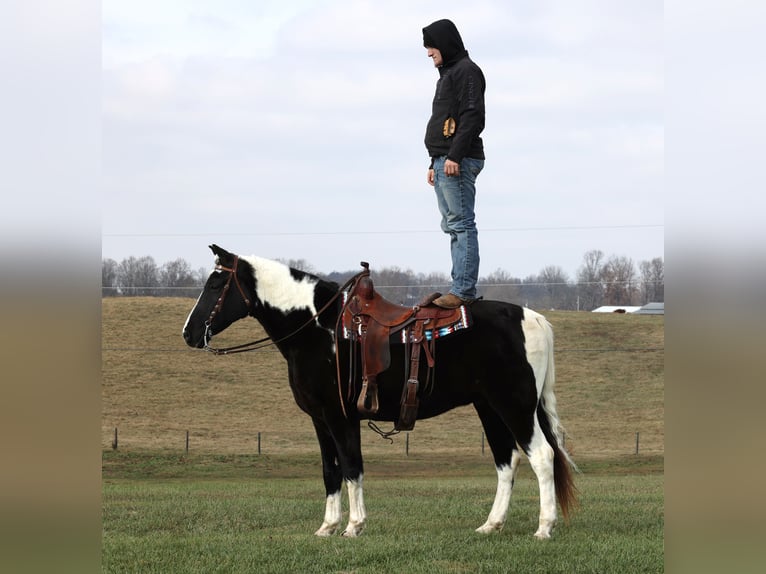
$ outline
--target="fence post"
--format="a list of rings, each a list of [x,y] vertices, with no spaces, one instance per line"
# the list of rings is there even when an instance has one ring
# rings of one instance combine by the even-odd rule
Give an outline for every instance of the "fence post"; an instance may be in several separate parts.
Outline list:
[[[482,430],[481,437],[481,455],[484,456],[485,452],[485,434]]]
[[[636,432],[635,435],[635,454],[638,455],[639,453],[639,432]]]
[[[261,433],[260,430],[257,434],[257,452],[259,456],[261,453]]]
[[[113,450],[117,450],[118,446],[118,431],[117,427],[115,427],[114,432],[114,438],[112,444],[112,446]]]
[[[409,440],[410,432],[406,433],[405,449],[405,453],[407,457],[409,454]]]
[[[186,433],[185,448],[186,453],[188,454],[189,450],[189,432],[187,429]]]

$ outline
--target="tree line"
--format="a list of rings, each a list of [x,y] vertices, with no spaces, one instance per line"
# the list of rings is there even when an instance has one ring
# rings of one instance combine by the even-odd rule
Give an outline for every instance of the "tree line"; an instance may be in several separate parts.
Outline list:
[[[664,301],[664,259],[659,257],[636,264],[628,257],[614,255],[606,256],[600,249],[586,252],[574,278],[570,278],[562,268],[554,265],[546,266],[538,273],[522,278],[516,277],[501,268],[479,279],[479,294],[488,299],[505,300],[538,309],[582,310],[589,311],[604,305],[628,306]],[[209,269],[201,268],[195,270],[182,258],[158,265],[152,256],[137,257],[131,256],[119,262],[106,258],[102,260],[102,296],[174,296],[197,297],[209,274]],[[448,275],[440,273],[420,274],[393,266],[373,270],[372,275],[377,290],[387,298],[404,305],[413,305],[431,292],[447,290],[451,282]],[[303,259],[291,260],[282,260],[290,266],[342,284],[359,270],[336,271],[326,274],[319,272]]]

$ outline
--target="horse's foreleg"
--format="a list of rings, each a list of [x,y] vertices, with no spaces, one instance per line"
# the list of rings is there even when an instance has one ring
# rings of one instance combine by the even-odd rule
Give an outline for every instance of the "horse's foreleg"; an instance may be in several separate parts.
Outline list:
[[[333,535],[339,526],[342,518],[341,495],[340,491],[332,493],[328,493],[326,499],[326,505],[323,523],[315,533],[316,536],[325,537]]]
[[[337,449],[331,436],[323,426],[315,421],[315,427],[320,446],[323,468],[323,475],[326,493],[326,502],[324,519],[322,524],[314,535],[325,537],[333,535],[341,524],[342,516],[341,488],[342,480],[342,475],[338,459]]]
[[[361,534],[366,524],[366,511],[363,494],[363,474],[361,473],[354,479],[346,479],[349,499],[349,521],[347,526],[343,533],[343,536],[351,537],[355,537]]]
[[[333,432],[343,479],[347,486],[349,502],[349,519],[346,527],[342,534],[347,537],[355,537],[360,535],[365,528],[367,516],[363,493],[363,463],[361,449],[360,429],[358,422],[344,421],[343,425],[333,428]]]

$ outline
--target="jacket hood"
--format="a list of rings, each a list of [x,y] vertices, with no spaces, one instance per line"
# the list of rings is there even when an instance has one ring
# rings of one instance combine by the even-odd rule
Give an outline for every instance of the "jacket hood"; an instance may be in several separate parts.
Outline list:
[[[423,28],[423,36],[424,46],[438,49],[441,53],[445,66],[451,65],[467,55],[462,39],[458,30],[453,22],[447,19],[441,19]]]

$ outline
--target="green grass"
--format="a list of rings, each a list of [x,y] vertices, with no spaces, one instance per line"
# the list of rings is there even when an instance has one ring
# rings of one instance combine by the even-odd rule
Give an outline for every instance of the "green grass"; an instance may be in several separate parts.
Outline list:
[[[581,504],[568,524],[560,524],[549,542],[534,540],[539,502],[536,482],[527,463],[521,466],[506,527],[500,534],[484,537],[472,531],[484,521],[494,498],[495,480],[490,457],[422,455],[396,460],[379,457],[368,457],[365,484],[368,527],[360,539],[316,539],[312,534],[322,521],[324,496],[317,455],[268,456],[211,454],[180,456],[172,452],[103,452],[103,571],[108,572],[613,572],[661,572],[663,568],[663,460],[657,456],[584,461],[577,479]]]
[[[579,475],[580,507],[568,524],[560,524],[549,542],[533,539],[538,513],[537,485],[527,468],[517,481],[506,527],[501,533],[487,537],[473,532],[485,520],[494,496],[495,482],[492,468],[472,472],[466,477],[442,477],[366,476],[365,489],[369,525],[360,539],[319,539],[312,535],[323,519],[324,495],[321,481],[314,478],[244,478],[244,466],[224,479],[106,479],[103,491],[103,534],[102,563],[104,572],[281,572],[413,572],[563,572],[663,572],[663,476],[658,472],[625,475],[608,473],[603,469]]]

